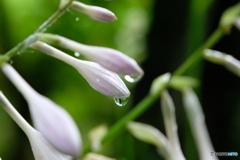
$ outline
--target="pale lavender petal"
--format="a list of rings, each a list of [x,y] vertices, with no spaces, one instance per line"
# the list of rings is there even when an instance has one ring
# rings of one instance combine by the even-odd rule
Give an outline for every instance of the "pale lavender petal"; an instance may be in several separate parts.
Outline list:
[[[124,83],[119,76],[115,73],[106,69],[97,63],[93,62],[86,61],[80,60],[70,56],[51,46],[45,43],[41,42],[37,42],[32,45],[32,47],[37,49],[47,54],[63,61],[76,68],[80,73],[87,81],[91,87],[92,87],[96,90],[105,95],[116,98],[124,98],[129,97],[130,93],[128,89]]]
[[[105,68],[112,71],[122,75],[127,75],[131,77],[141,77],[144,73],[143,71],[136,62],[135,60],[126,55],[119,51],[110,48],[94,46],[86,45],[79,43],[58,35],[48,34],[38,34],[38,37],[44,41],[55,44],[59,46],[73,51],[82,54],[91,60],[96,62],[98,63]]]
[[[71,7],[74,9],[87,15],[91,18],[98,21],[108,23],[108,22],[112,22],[116,20],[117,20],[117,19],[114,13],[104,8],[96,6],[87,5],[77,1],[73,1]]]
[[[4,95],[0,91],[0,103],[1,105],[6,111],[15,121],[19,126],[25,133],[29,139],[35,159],[38,160],[68,160],[73,159],[68,155],[66,155],[60,152],[53,147],[45,138],[41,133],[37,131],[29,125],[26,121],[18,112],[12,105]]]
[[[16,71],[10,64],[5,64],[1,67],[4,73],[13,83],[23,95],[28,103],[31,113],[32,118],[37,130],[41,132],[51,145],[52,145],[58,150],[73,157],[79,157],[80,152],[81,148],[81,140],[79,131],[75,123],[70,115],[62,108],[53,102],[49,99],[39,94],[33,89],[27,83]]]

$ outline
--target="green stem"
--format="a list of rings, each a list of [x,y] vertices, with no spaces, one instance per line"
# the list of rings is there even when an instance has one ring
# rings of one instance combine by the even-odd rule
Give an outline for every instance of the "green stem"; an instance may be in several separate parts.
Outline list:
[[[61,16],[65,11],[71,4],[73,1],[74,0],[69,0],[69,2],[64,6],[60,8],[60,6],[58,9],[54,14],[39,27],[35,32],[36,33],[41,33],[43,32],[50,26],[60,17],[61,17]]]
[[[120,120],[111,127],[109,131],[104,137],[102,140],[102,142],[103,144],[111,140],[117,136],[122,130],[128,122],[133,120],[137,118],[143,113],[158,99],[161,94],[163,90],[161,90],[159,94],[151,95],[146,96],[138,105]],[[213,47],[222,37],[223,35],[223,30],[219,28],[217,28],[204,44],[191,55],[179,68],[175,71],[173,75],[181,75],[185,73],[192,65],[200,61],[202,57],[203,50],[209,48]],[[164,89],[168,88],[168,86],[167,85]]]
[[[8,60],[12,57],[18,54],[19,53],[23,52],[30,44],[37,41],[37,39],[33,34],[31,35],[21,42],[16,46],[6,53],[5,53],[4,57],[2,56],[0,56],[0,62],[6,62],[6,57]],[[33,33],[41,33],[43,32],[57,20],[71,4],[73,0],[68,0],[70,1],[60,8],[47,20]]]
[[[174,76],[178,75],[182,75],[184,73],[192,66],[200,61],[202,57],[203,53],[204,50],[213,46],[221,39],[224,34],[223,30],[219,27],[218,27],[208,39],[203,45],[199,48],[184,62],[173,74]]]

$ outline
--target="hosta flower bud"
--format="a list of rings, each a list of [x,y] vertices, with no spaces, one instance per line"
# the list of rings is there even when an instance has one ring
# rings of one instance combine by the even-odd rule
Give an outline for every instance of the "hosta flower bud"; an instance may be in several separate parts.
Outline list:
[[[150,93],[153,94],[159,94],[159,92],[163,91],[166,87],[169,82],[170,78],[171,78],[171,74],[169,73],[165,73],[165,74],[158,76],[160,77],[155,78],[153,82],[152,83],[150,90]]]
[[[96,62],[98,63],[105,68],[118,74],[125,75],[125,79],[131,82],[137,81],[140,77],[141,78],[144,73],[142,69],[139,66],[134,59],[131,58],[119,51],[110,48],[93,46],[85,45],[71,40],[64,37],[58,35],[48,34],[38,34],[37,36],[42,40],[48,43],[54,44],[59,46],[73,51],[82,54],[91,60]]]
[[[69,160],[72,158],[68,155],[66,155],[60,152],[53,147],[45,138],[41,133],[37,131],[28,124],[25,120],[16,110],[3,94],[0,91],[0,104],[7,112],[16,122],[23,131],[24,131],[28,138],[30,142],[34,156],[35,160]]]
[[[207,49],[209,50],[205,50],[204,55],[206,59],[214,63],[216,63],[224,66],[230,71],[238,76],[240,76],[240,61],[235,58],[232,56],[228,54],[223,53],[218,51]]]
[[[35,126],[38,131],[42,133],[49,143],[55,147],[58,150],[73,157],[79,157],[80,152],[81,148],[81,143],[80,134],[78,130],[77,126],[70,115],[62,108],[47,98],[43,96],[38,93],[28,85],[24,79],[16,72],[12,66],[8,64],[3,64],[2,69],[5,74],[13,83],[23,95],[28,103],[33,121]]]
[[[72,8],[76,10],[85,14],[91,18],[98,21],[108,23],[108,22],[112,22],[116,20],[117,20],[117,19],[114,13],[104,8],[96,6],[87,5],[77,1],[73,1],[71,5]]]
[[[101,149],[101,144],[102,146],[101,142],[103,138],[106,134],[108,131],[108,127],[104,124],[97,126],[90,130],[88,136],[91,144],[91,148],[93,151],[97,151]]]
[[[209,49],[205,49],[203,55],[204,53],[204,58],[209,61],[214,63],[222,65],[223,63],[224,65],[224,58],[225,58],[227,54],[214,50]]]
[[[133,136],[142,141],[155,145],[160,151],[165,158],[166,159],[177,160],[175,153],[170,143],[166,137],[157,129],[149,125],[137,122],[129,122],[127,126],[127,128],[133,135]]]
[[[108,70],[104,68],[100,65],[94,62],[85,61],[77,59],[68,55],[53,47],[45,43],[41,42],[37,42],[32,45],[32,47],[37,49],[47,54],[63,61],[76,68],[80,73],[87,81],[91,87],[103,94],[111,97],[118,98],[124,98],[129,97],[130,93],[128,89],[124,83],[117,74]]]
[[[183,91],[183,101],[184,105],[189,121],[196,143],[199,153],[200,158],[198,159],[205,160],[218,160],[218,158],[216,157],[211,156],[209,153],[209,151],[214,151],[214,149],[211,142],[205,122],[204,111],[203,113],[202,107],[198,98],[196,94],[192,89],[193,88],[185,88]]]

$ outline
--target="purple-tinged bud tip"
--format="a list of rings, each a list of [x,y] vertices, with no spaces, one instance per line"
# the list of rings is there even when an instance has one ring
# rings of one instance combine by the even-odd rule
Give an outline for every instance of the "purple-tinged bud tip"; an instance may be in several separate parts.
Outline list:
[[[91,18],[97,21],[103,22],[106,23],[112,22],[117,20],[117,18],[114,13],[104,8],[96,6],[87,5],[77,1],[73,1],[71,7],[76,10],[85,14]]]

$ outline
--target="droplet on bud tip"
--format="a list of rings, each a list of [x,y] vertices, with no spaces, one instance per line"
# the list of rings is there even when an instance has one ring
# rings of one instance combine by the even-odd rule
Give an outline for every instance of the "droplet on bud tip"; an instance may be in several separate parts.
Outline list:
[[[115,103],[119,106],[125,106],[127,103],[129,98],[127,97],[125,98],[114,98]]]

